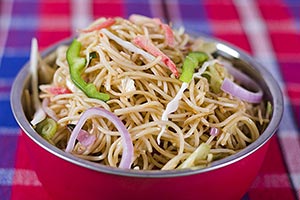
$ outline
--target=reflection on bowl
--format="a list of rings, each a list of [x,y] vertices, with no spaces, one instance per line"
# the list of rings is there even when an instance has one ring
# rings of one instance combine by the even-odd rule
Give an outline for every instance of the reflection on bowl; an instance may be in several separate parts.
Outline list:
[[[204,37],[205,40],[215,41],[217,49],[213,56],[220,56],[228,60],[258,83],[264,92],[264,99],[270,101],[273,107],[273,111],[270,123],[258,139],[244,149],[233,155],[214,162],[206,168],[162,171],[156,170],[152,171],[134,170],[126,170],[102,165],[81,159],[52,145],[38,135],[29,122],[27,116],[31,116],[32,108],[26,107],[24,99],[24,90],[30,87],[30,81],[31,77],[28,63],[24,66],[17,76],[13,85],[11,96],[11,106],[16,119],[26,136],[26,143],[30,152],[30,158],[40,180],[45,188],[54,199],[119,199],[123,198],[128,199],[152,199],[156,198],[163,199],[221,199],[240,199],[247,190],[258,172],[268,148],[269,140],[275,132],[280,122],[283,110],[283,99],[278,85],[269,72],[252,58],[241,50],[223,42],[210,38]],[[43,58],[52,53],[60,44],[69,44],[71,40],[67,40],[51,47],[42,53]]]

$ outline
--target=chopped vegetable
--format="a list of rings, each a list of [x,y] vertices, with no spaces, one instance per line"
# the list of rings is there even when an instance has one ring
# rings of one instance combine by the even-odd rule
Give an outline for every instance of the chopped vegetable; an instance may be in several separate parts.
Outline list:
[[[178,167],[179,169],[190,168],[196,166],[197,161],[201,160],[205,160],[207,157],[209,153],[211,146],[205,143],[201,143],[199,147]]]
[[[231,80],[227,78],[225,78],[221,86],[221,89],[225,92],[230,94],[242,100],[252,103],[258,103],[262,100],[263,94],[262,90],[259,85],[245,74],[239,70],[232,66],[232,64],[228,62],[224,61],[222,61],[223,66],[224,66],[233,77],[243,85],[252,89],[256,91],[256,92],[249,91],[249,90],[237,84]]]
[[[54,95],[67,94],[73,93],[67,88],[58,86],[52,86],[54,87],[49,87],[51,88],[47,89],[48,92]]]
[[[182,75],[181,73],[180,80],[183,81],[183,82],[180,89],[174,98],[167,105],[166,110],[163,112],[161,120],[167,121],[168,119],[168,115],[177,110],[180,101],[183,95],[183,93],[188,86],[188,83],[192,80],[195,68],[201,63],[208,59],[208,57],[205,53],[199,52],[190,52],[184,61]],[[157,139],[157,143],[160,144],[160,139],[166,128],[165,124],[158,135]]]
[[[98,57],[97,52],[94,51],[90,53],[89,56],[89,60],[91,60]]]
[[[165,37],[168,45],[171,47],[173,47],[175,42],[175,38],[172,30],[170,26],[167,24],[162,23],[162,21],[158,18],[151,18],[144,16],[136,14],[133,14],[129,16],[129,20],[134,23],[138,25],[141,25],[148,22],[154,22],[158,25],[163,29],[165,33]]]
[[[134,80],[126,76],[126,77],[121,80],[121,86],[122,90],[121,91],[125,93],[127,92],[134,91],[136,90],[135,85],[135,84]]]
[[[220,133],[220,129],[215,127],[212,127],[210,130],[210,135],[212,136],[216,136]]]
[[[175,76],[176,77],[180,76],[179,75],[179,73],[176,67],[176,66],[173,61],[156,47],[150,40],[143,36],[139,35],[140,36],[136,36],[133,40],[133,43],[139,47],[145,50],[154,56],[161,56],[162,58],[162,62],[168,66],[169,68]]]
[[[232,63],[228,62],[229,61],[222,60],[221,63],[234,78],[239,81],[245,85],[252,85],[254,81],[250,78],[244,73],[233,66]],[[256,82],[255,84],[254,82],[255,86],[256,88],[257,86]]]
[[[34,112],[34,116],[32,120],[31,119],[31,124],[34,126],[38,123],[45,119],[46,118],[46,114],[42,108],[43,107],[39,107],[35,113]]]
[[[190,52],[186,57],[184,61],[182,69],[182,73],[179,79],[184,82],[188,83],[192,80],[195,69],[195,68],[199,66],[199,64],[204,62],[209,59],[208,58],[207,54],[200,52]]]
[[[86,63],[86,59],[79,56],[81,47],[81,43],[75,39],[70,46],[67,51],[67,61],[68,61],[71,78],[75,85],[87,95],[88,97],[98,99],[104,101],[106,101],[110,99],[109,95],[105,93],[100,93],[95,86],[91,83],[86,83],[81,76],[81,74],[84,68]]]
[[[158,49],[154,46],[154,48],[150,48],[150,50],[154,51],[158,54],[152,55],[151,55],[152,53],[150,52],[148,53],[145,51],[136,47],[136,46],[131,43],[127,41],[125,41],[115,35],[106,29],[102,29],[101,32],[107,35],[107,37],[108,37],[113,40],[117,43],[125,48],[130,51],[141,55],[147,59],[149,60],[153,60],[156,58],[153,56],[161,56],[163,60],[162,60],[164,64],[168,66],[175,75],[177,78],[179,74],[175,65],[172,60],[165,55]],[[144,45],[139,42],[142,42],[138,39],[137,38],[137,42],[142,45]],[[144,47],[138,46],[142,48]],[[159,54],[161,55],[156,55]],[[177,73],[177,77],[176,75]]]
[[[90,28],[82,30],[81,31],[81,32],[86,33],[94,31],[100,30],[104,28],[107,28],[113,25],[114,23],[115,25],[116,20],[113,18],[108,18],[107,20]]]
[[[202,64],[201,68],[199,68],[198,72],[195,72],[193,76],[194,78],[198,78],[202,77],[202,75],[210,65],[214,65],[214,64],[219,61],[216,60],[209,60],[211,61],[206,61]]]
[[[94,135],[89,134],[86,130],[85,132],[83,129],[79,132],[77,139],[84,147],[87,147],[93,144],[96,139],[96,136]]]
[[[108,37],[113,40],[120,45],[126,49],[137,54],[139,54],[146,58],[147,59],[152,61],[156,58],[150,54],[139,48],[138,48],[130,42],[124,40],[115,35],[106,29],[102,29],[101,32],[105,34]]]
[[[272,106],[272,105],[270,101],[267,101],[266,115],[267,120],[269,117],[270,119],[270,117],[272,113],[272,109],[273,111]]]
[[[50,118],[47,118],[45,119],[39,123],[38,123],[36,127],[36,131],[45,139],[49,141],[55,135],[57,128],[57,124],[54,120]]]
[[[45,119],[46,118],[46,114],[43,110],[38,95],[38,48],[37,39],[35,38],[32,39],[31,47],[30,60],[31,80],[32,93],[33,103],[34,107],[36,111],[32,120],[31,119],[31,124],[34,126]]]
[[[214,93],[218,93],[222,90],[220,90],[223,80],[223,79],[219,72],[216,68],[219,66],[222,66],[217,62],[213,62],[208,66],[208,70],[203,73],[203,76],[207,78],[209,82],[210,87]]]
[[[130,168],[133,161],[133,144],[131,140],[131,137],[128,131],[120,119],[114,114],[102,108],[97,108],[93,107],[95,108],[90,108],[83,112],[77,124],[72,132],[70,137],[66,148],[66,152],[71,152],[73,148],[78,135],[84,124],[87,119],[93,116],[99,116],[104,117],[111,121],[115,126],[121,135],[122,141],[123,152],[121,160],[119,167],[128,169]]]
[[[252,103],[259,103],[261,100],[263,95],[262,90],[258,90],[257,92],[252,92],[242,87],[231,80],[227,78],[225,78],[222,84],[221,88],[224,92],[228,93],[233,96],[245,101]]]
[[[76,93],[74,94],[79,93],[83,93],[83,91],[82,91],[77,87],[76,86],[72,80],[68,78],[66,80],[66,85],[69,91],[70,90],[72,93]]]
[[[179,105],[179,102],[183,95],[183,93],[188,86],[188,83],[184,82],[183,82],[181,87],[180,89],[174,98],[168,103],[166,108],[163,113],[162,116],[161,120],[166,121],[168,121],[168,115],[173,112],[176,111]],[[157,137],[157,143],[160,144],[160,139],[166,128],[166,127],[167,126],[163,125],[161,130]]]
[[[94,52],[89,53],[88,60],[88,66],[91,64],[92,60],[98,58],[98,56],[97,52],[93,51]]]
[[[79,133],[76,139],[79,141],[82,146],[87,147],[93,144],[96,139],[96,136],[92,134],[89,133],[83,129],[82,128],[79,132]],[[72,132],[74,129],[76,125],[72,124],[68,124],[67,126],[70,131]]]
[[[165,34],[165,36],[167,43],[170,47],[174,47],[175,40],[173,32],[170,26],[167,24],[162,23],[162,21],[158,18],[154,18],[153,20],[164,30]]]
[[[214,93],[219,93],[220,91],[223,80],[216,68],[217,65],[215,63],[213,66],[212,64],[209,68],[211,75],[210,80],[210,84],[212,89]]]

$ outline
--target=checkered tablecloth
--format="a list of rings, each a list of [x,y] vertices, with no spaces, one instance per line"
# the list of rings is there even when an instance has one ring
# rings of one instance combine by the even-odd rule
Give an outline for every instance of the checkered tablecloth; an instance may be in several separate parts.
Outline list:
[[[261,170],[247,193],[243,198],[252,200],[271,199],[300,199],[300,74],[300,0],[259,0],[255,1],[247,0],[155,0],[63,0],[59,1],[49,0],[0,0],[0,7],[0,159],[0,200],[49,199],[47,193],[38,179],[35,172],[31,167],[26,152],[20,131],[11,111],[9,98],[11,86],[15,76],[29,57],[31,38],[37,37],[40,49],[44,49],[55,42],[70,36],[79,28],[85,27],[91,21],[101,16],[111,17],[116,16],[128,17],[132,13],[158,17],[167,22],[172,22],[174,28],[183,26],[190,31],[203,33],[211,36],[220,38],[236,45],[250,53],[264,65],[274,76],[278,80],[285,97],[285,110],[282,122],[278,131],[271,141],[270,147]]]

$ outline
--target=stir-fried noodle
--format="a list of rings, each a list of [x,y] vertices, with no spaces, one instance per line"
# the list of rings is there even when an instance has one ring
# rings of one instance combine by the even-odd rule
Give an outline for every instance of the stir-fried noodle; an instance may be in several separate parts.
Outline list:
[[[75,84],[70,69],[71,65],[66,56],[69,46],[60,46],[56,52],[57,57],[52,67],[56,70],[50,83],[39,85],[40,92],[39,96],[43,102],[43,108],[47,114],[56,124],[55,132],[52,137],[46,139],[54,145],[65,150],[72,133],[82,114],[91,108],[103,108],[116,116],[123,124],[129,133],[133,148],[133,152],[130,165],[131,169],[155,170],[160,169],[165,170],[198,166],[203,167],[214,161],[233,154],[242,149],[257,139],[269,121],[269,113],[266,108],[266,101],[252,103],[234,96],[222,89],[221,85],[225,77],[236,82],[235,78],[224,65],[231,64],[214,57],[210,54],[214,51],[214,44],[204,41],[200,38],[192,38],[181,29],[173,30],[158,19],[153,19],[135,15],[128,20],[120,18],[108,19],[102,18],[91,24],[89,28],[82,30],[76,40],[81,46],[78,56],[86,60],[85,65],[79,75],[85,84],[92,84],[96,87],[97,91],[109,96],[108,101],[90,97]],[[70,152],[78,157],[110,166],[119,167],[124,148],[120,131],[116,128],[115,123],[102,116],[94,115],[86,120],[80,132],[81,137],[76,139],[74,147],[70,144]],[[188,82],[184,83],[179,77],[183,72],[182,68],[184,61],[190,52],[200,52],[207,55],[207,60],[198,63],[193,76]],[[166,119],[161,118],[168,105],[178,93],[178,107],[174,107],[172,112],[166,113]],[[183,84],[187,86],[179,92]]]

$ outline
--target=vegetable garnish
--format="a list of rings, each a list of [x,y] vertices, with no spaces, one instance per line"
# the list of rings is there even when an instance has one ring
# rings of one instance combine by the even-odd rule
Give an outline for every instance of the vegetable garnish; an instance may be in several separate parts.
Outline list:
[[[38,96],[38,46],[37,39],[35,38],[32,39],[31,47],[30,60],[31,80],[32,94],[33,100],[33,104],[36,111],[32,120],[31,123],[34,126],[45,119],[46,117],[46,115],[42,108],[41,103]]]
[[[95,139],[96,141],[96,136],[94,135],[89,134],[88,132],[83,130],[82,128],[78,135],[77,140],[85,147],[87,147],[94,143]]]
[[[76,139],[79,141],[82,146],[87,147],[93,144],[96,139],[96,136],[93,134],[88,133],[88,132],[83,129],[82,128],[79,132],[79,133]],[[67,127],[70,131],[71,132],[73,131],[76,125],[72,124],[68,124]]]
[[[45,119],[39,123],[38,123],[36,127],[36,131],[45,139],[49,141],[50,141],[53,136],[55,135],[57,128],[57,124],[54,120],[50,118],[47,118]]]
[[[200,67],[197,73],[196,71],[193,75],[193,78],[198,78],[202,77],[202,75],[206,70],[209,66],[214,65],[216,63],[218,63],[218,60],[209,60],[211,61],[206,61],[202,64],[201,69]]]
[[[143,56],[145,58],[151,61],[156,59],[155,58],[153,55],[152,55],[139,48],[138,48],[130,42],[126,41],[115,35],[108,30],[107,29],[103,29],[100,31],[106,35],[106,36],[114,41],[126,49],[137,54],[139,54]]]
[[[176,95],[167,105],[165,110],[164,111],[162,115],[161,120],[166,121],[168,121],[168,115],[176,111],[179,105],[179,101],[180,101],[183,95],[183,93],[188,86],[188,83],[184,82],[183,82],[181,87],[177,94]],[[163,124],[160,132],[157,137],[157,143],[160,144],[160,139],[162,135],[165,131],[166,130],[166,126],[164,125]]]
[[[206,70],[203,74],[203,76],[207,78],[209,82],[210,87],[214,93],[218,94],[221,90],[221,86],[223,81],[223,77],[221,76],[220,69],[223,70],[222,64],[216,61],[217,62],[213,62],[208,66],[208,70]]]
[[[269,118],[272,114],[272,109],[273,111],[272,105],[270,101],[267,102],[266,114],[266,118]]]
[[[231,95],[245,101],[252,103],[259,103],[261,100],[263,95],[262,90],[258,90],[257,92],[252,92],[242,87],[231,80],[227,78],[225,78],[222,84],[221,89]]]
[[[121,160],[119,167],[122,168],[130,169],[131,165],[133,161],[133,144],[131,140],[131,137],[128,131],[120,119],[114,114],[102,108],[97,108],[93,107],[88,109],[84,112],[82,114],[77,124],[72,132],[70,137],[66,148],[66,152],[71,152],[74,147],[75,141],[77,139],[78,135],[84,124],[87,119],[93,116],[99,116],[107,118],[107,119],[113,123],[121,135],[122,141],[123,152]]]
[[[160,56],[162,57],[162,61],[165,65],[169,67],[169,68],[175,76],[175,77],[179,77],[179,73],[176,67],[176,66],[172,60],[162,52],[155,46],[154,45],[151,41],[144,36],[138,35],[140,36],[136,36],[133,40],[133,43],[139,47],[145,50],[154,56]]]
[[[262,90],[259,85],[245,74],[240,71],[234,67],[229,63],[225,61],[224,61],[222,62],[224,66],[233,76],[233,77],[243,85],[252,89],[256,91],[254,92],[250,91],[243,87],[237,84],[231,80],[227,78],[225,78],[221,86],[221,88],[224,92],[228,93],[233,96],[245,101],[252,103],[258,103],[262,100],[263,94]]]
[[[189,82],[192,80],[195,69],[201,63],[205,62],[208,58],[207,54],[200,52],[191,52],[186,57],[184,61],[182,69],[182,73],[179,79],[183,82],[180,89],[174,98],[167,104],[166,109],[163,113],[162,116],[161,120],[166,121],[168,120],[168,115],[176,111],[179,105],[179,101],[182,99],[183,93],[188,86]],[[160,144],[160,139],[162,135],[166,129],[166,125],[163,125],[161,130],[157,137],[157,143]]]
[[[81,43],[75,39],[74,39],[67,51],[67,61],[68,61],[71,78],[75,85],[87,95],[88,97],[98,99],[104,101],[110,100],[110,96],[108,94],[99,92],[94,84],[90,83],[86,83],[81,76],[81,74],[84,68],[86,63],[86,59],[79,56],[81,47]]]
[[[121,91],[125,93],[128,92],[137,90],[136,89],[134,80],[126,76],[125,78],[121,79]]]
[[[179,79],[184,82],[188,83],[192,80],[195,70],[199,65],[199,64],[204,62],[209,59],[208,58],[207,54],[200,52],[190,52],[186,57],[184,61],[182,69],[182,73]]]
[[[200,160],[205,160],[207,157],[209,153],[211,146],[205,143],[201,143],[199,147],[177,168],[181,169],[194,167],[198,164],[194,163]]]
[[[209,70],[211,75],[210,80],[210,84],[212,89],[214,93],[219,93],[221,89],[222,82],[223,82],[222,78],[217,69],[218,65],[216,62],[215,64],[214,64],[210,66],[209,65]]]
[[[212,127],[210,130],[210,135],[212,136],[216,136],[220,133],[220,129],[215,127]]]
[[[52,86],[54,87],[50,87],[50,88],[46,90],[50,93],[54,95],[64,94],[68,94],[72,93],[68,88],[64,87],[56,86]]]
[[[162,22],[159,18],[155,18],[153,19],[158,25],[162,26],[161,27],[165,32],[165,36],[167,43],[170,47],[174,47],[175,39],[173,32],[170,26],[167,24],[162,23]]]
[[[89,61],[91,61],[93,59],[98,57],[97,52],[94,51],[90,53],[89,56]]]
[[[163,29],[165,33],[164,33],[166,40],[167,44],[171,47],[173,47],[175,42],[175,38],[172,30],[170,26],[167,24],[162,23],[162,21],[158,18],[151,18],[144,16],[136,14],[133,14],[129,16],[129,20],[134,23],[140,25],[145,24],[145,22],[154,22],[162,28],[162,31]]]
[[[102,29],[101,32],[105,34],[108,37],[113,40],[117,43],[125,48],[130,51],[141,55],[145,58],[151,61],[155,60],[155,57],[153,56],[161,56],[162,58],[162,62],[171,69],[175,72],[175,75],[177,78],[179,74],[175,65],[172,60],[165,55],[158,49],[155,47],[149,49],[153,52],[157,52],[154,54],[150,52],[146,49],[149,53],[148,53],[142,49],[139,49],[144,47],[135,44],[141,48],[138,48],[134,45],[131,43],[127,41],[125,41],[115,35],[106,29]],[[139,40],[138,43],[142,45]]]
[[[115,25],[116,20],[113,18],[109,18],[107,19],[103,22],[92,27],[87,29],[81,30],[81,32],[86,33],[99,30],[105,28],[107,28],[113,25],[114,23]]]

